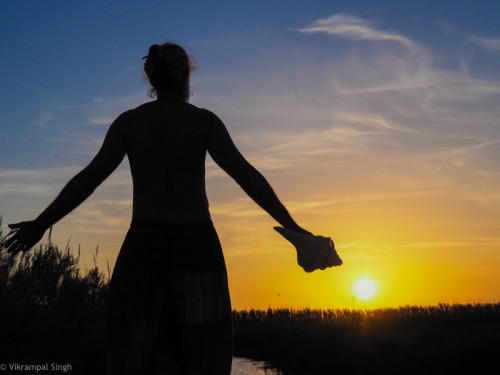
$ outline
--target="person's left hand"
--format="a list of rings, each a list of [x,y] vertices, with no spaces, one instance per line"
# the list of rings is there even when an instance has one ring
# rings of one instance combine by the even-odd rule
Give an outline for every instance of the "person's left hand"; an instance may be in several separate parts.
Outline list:
[[[34,221],[28,221],[8,225],[11,231],[5,238],[3,242],[3,247],[6,249],[8,253],[17,254],[21,251],[26,252],[39,242],[42,238],[45,232],[44,228],[40,226],[38,222]]]

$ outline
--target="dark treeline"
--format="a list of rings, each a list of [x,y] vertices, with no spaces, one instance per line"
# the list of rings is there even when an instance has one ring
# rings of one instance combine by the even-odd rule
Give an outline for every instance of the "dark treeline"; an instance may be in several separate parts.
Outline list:
[[[288,309],[239,311],[233,313],[235,328],[235,354],[265,361],[287,374],[441,374],[469,371],[476,374],[489,372],[494,373],[500,368],[500,304],[441,304],[437,306],[408,306],[397,308],[362,311],[358,310],[296,310]]]
[[[258,322],[263,324],[270,323],[291,321],[297,324],[303,322],[325,326],[349,327],[359,329],[386,326],[396,327],[401,325],[406,327],[433,324],[446,325],[481,324],[500,323],[500,303],[480,304],[453,304],[441,303],[435,306],[403,306],[396,308],[386,308],[370,310],[330,309],[290,309],[246,310],[233,312],[233,319],[236,324],[242,324]]]
[[[485,373],[500,368],[500,304],[477,304],[457,305],[442,304],[428,307],[408,306],[392,309],[364,310],[300,310],[286,309],[233,311],[235,355],[265,361],[285,374],[363,374],[434,374],[455,371],[460,372]],[[82,274],[78,267],[79,256],[72,255],[69,244],[62,250],[49,241],[24,254],[13,256],[6,253],[0,242],[0,363],[39,364],[52,363],[72,365],[72,374],[105,374],[104,331],[104,318],[110,273],[101,273],[97,266]],[[94,263],[98,254],[96,249]]]

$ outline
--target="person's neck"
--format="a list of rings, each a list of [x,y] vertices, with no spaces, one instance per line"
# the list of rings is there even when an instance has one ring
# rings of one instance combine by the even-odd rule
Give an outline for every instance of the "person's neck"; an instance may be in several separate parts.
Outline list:
[[[179,94],[172,91],[167,90],[165,91],[157,92],[157,101],[162,102],[174,102],[183,101],[179,95]]]

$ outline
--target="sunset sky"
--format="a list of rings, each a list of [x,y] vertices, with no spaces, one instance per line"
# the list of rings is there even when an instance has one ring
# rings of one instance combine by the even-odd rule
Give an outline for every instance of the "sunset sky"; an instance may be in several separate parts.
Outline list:
[[[233,308],[301,307],[350,308],[353,304],[352,284],[363,274],[379,282],[379,293],[369,302],[354,300],[356,308],[365,308],[446,302],[492,302],[500,299],[500,32],[499,1],[224,1],[214,2],[192,1],[0,1],[0,208],[5,224],[34,219],[55,197],[69,179],[87,165],[99,149],[110,123],[122,112],[147,101],[147,84],[142,77],[143,58],[151,44],[172,41],[184,45],[200,67],[192,76],[192,104],[212,110],[224,121],[236,145],[252,164],[264,174],[299,225],[319,235],[331,236],[344,263],[341,267],[306,274],[297,264],[295,249],[271,228],[278,224],[260,208],[211,159],[207,157],[207,190],[212,218],[221,240],[227,265]],[[70,246],[75,250],[81,245],[81,268],[93,266],[92,255],[99,243],[98,266],[105,272],[107,260],[112,269],[131,219],[132,185],[127,158],[84,204],[54,226],[53,242],[63,247],[71,236]]]

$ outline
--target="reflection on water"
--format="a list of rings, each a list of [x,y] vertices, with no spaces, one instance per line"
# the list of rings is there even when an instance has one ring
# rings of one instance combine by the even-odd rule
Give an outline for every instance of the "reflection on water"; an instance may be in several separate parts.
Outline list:
[[[278,375],[277,371],[270,369],[264,369],[265,362],[254,361],[246,358],[233,357],[232,368],[231,375]]]

